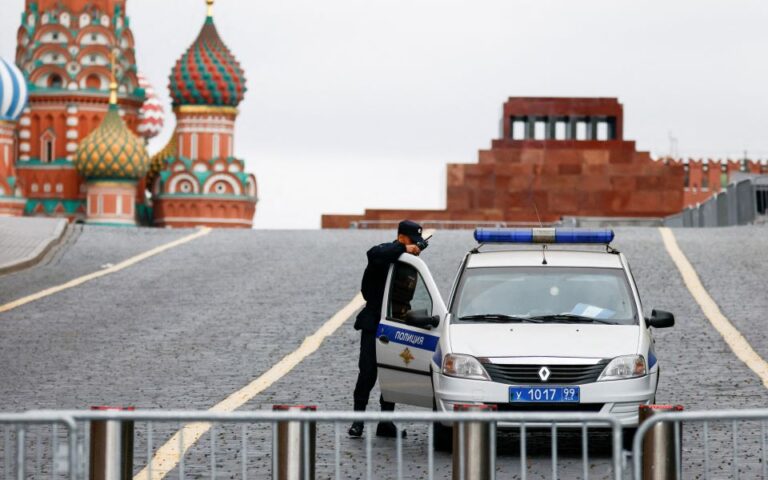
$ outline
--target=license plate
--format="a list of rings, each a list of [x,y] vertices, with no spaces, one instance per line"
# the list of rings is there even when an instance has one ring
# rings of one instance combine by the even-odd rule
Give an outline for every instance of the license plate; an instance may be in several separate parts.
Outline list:
[[[580,387],[510,387],[509,392],[510,402],[533,402],[562,403],[568,402],[577,404],[580,400]]]

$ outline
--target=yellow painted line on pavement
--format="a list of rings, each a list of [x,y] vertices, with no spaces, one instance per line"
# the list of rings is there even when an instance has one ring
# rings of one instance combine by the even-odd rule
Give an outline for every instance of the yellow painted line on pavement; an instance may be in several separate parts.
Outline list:
[[[192,234],[159,246],[104,269],[76,278],[67,282],[15,300],[0,306],[0,313],[6,312],[13,309],[60,292],[83,284],[87,282],[119,271],[165,251],[194,240],[211,232],[210,228],[205,227]]]
[[[298,348],[284,357],[267,371],[247,385],[208,410],[212,412],[231,412],[240,407],[268,388],[287,374],[307,357],[318,350],[324,340],[333,333],[350,317],[366,303],[362,296],[359,292],[348,304],[335,314],[310,336],[306,337]],[[132,480],[161,480],[178,465],[181,457],[211,428],[211,424],[207,422],[187,423],[156,451],[151,460],[150,465],[146,466],[134,476]],[[434,234],[433,229],[423,231],[423,236],[427,237]]]
[[[298,348],[284,357],[263,374],[210,409],[211,412],[230,412],[240,407],[287,374],[307,357],[318,350],[324,340],[334,332],[365,303],[361,294],[357,294],[347,305],[335,314],[311,335],[306,337]],[[159,480],[163,478],[178,465],[181,456],[210,429],[211,424],[206,422],[195,422],[184,426],[156,451],[151,461],[151,475],[149,465],[134,476],[134,480]]]
[[[750,368],[762,381],[764,386],[768,389],[768,364],[752,347],[746,339],[721,311],[716,303],[706,290],[695,270],[680,248],[672,231],[666,227],[661,227],[660,232],[667,251],[680,272],[685,284],[705,315],[712,325],[718,332],[736,356]]]

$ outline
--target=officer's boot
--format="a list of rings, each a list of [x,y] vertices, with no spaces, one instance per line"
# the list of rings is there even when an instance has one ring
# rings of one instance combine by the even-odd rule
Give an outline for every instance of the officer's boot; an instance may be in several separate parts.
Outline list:
[[[380,422],[377,426],[376,435],[382,437],[395,438],[397,435],[397,428],[393,422]],[[404,429],[400,429],[400,435],[403,439],[407,434]]]
[[[363,431],[364,427],[364,423],[362,422],[353,422],[348,432],[349,436],[352,437],[357,438],[362,436]]]
[[[376,432],[376,435],[382,437],[395,438],[397,435],[397,429],[394,423],[390,421],[383,421],[378,424]],[[381,412],[391,412],[395,410],[395,403],[384,401],[383,394],[380,397]],[[406,437],[406,431],[401,428],[400,433],[400,437]]]

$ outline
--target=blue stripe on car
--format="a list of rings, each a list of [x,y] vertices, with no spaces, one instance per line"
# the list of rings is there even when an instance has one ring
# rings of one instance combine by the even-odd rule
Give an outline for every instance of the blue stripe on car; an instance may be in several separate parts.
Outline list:
[[[432,358],[433,362],[437,365],[438,368],[441,368],[442,364],[443,355],[442,354],[440,345],[438,343],[437,347],[434,353]]]
[[[654,349],[652,347],[649,349],[648,358],[648,366],[649,372],[657,362],[657,359],[655,355]]]
[[[433,351],[437,348],[439,336],[430,335],[415,331],[384,324],[379,324],[376,336],[380,338],[383,334],[388,338],[390,342],[401,344],[416,348]]]

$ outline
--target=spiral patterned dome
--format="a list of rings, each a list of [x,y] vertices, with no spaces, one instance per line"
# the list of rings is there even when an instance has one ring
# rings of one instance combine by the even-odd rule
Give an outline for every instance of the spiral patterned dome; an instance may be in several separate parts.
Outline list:
[[[0,57],[0,120],[15,121],[20,115],[26,105],[28,92],[26,80],[21,72],[12,62],[8,62]]]
[[[209,11],[204,25],[197,38],[189,48],[177,61],[171,72],[169,87],[174,106],[193,105],[226,106],[237,106],[242,100],[246,90],[244,73],[234,56],[220,38]]]
[[[119,114],[117,105],[110,104],[108,112],[99,126],[81,141],[76,152],[75,165],[78,171],[88,179],[107,179],[130,180],[137,179],[144,176],[149,166],[149,157],[146,151],[143,140],[134,135],[126,126]]]
[[[159,134],[163,127],[164,123],[164,109],[153,88],[146,78],[140,73],[137,75],[139,87],[144,89],[146,97],[139,112],[139,122],[137,127],[137,131],[140,136],[147,140],[154,137]]]

